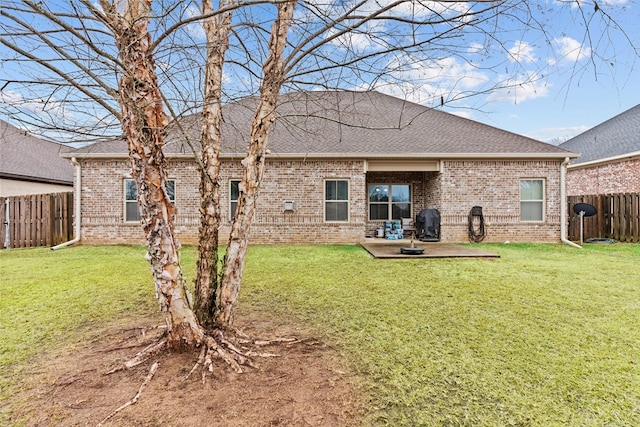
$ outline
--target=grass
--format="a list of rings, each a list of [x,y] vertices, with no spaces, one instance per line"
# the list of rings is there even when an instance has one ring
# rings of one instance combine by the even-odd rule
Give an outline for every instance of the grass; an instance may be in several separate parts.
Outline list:
[[[640,245],[592,245],[579,250],[563,245],[483,245],[483,249],[500,253],[501,259],[375,260],[358,246],[252,246],[239,302],[243,310],[256,309],[296,319],[324,334],[339,348],[367,388],[371,400],[372,418],[376,425],[475,426],[640,426],[640,299],[637,271],[640,260]],[[0,326],[3,338],[0,342],[2,401],[19,379],[20,370],[42,351],[75,340],[77,331],[108,322],[114,318],[154,312],[155,308],[150,278],[141,247],[81,247],[52,252],[44,249],[0,252]],[[194,250],[188,247],[182,255],[188,277],[193,278]]]

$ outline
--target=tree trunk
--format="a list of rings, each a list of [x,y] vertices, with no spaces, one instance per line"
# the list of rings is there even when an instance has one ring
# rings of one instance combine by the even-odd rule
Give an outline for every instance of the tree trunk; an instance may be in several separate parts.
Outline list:
[[[142,224],[148,244],[148,257],[161,310],[166,312],[169,344],[175,348],[200,345],[204,336],[187,299],[179,259],[179,246],[174,229],[174,209],[166,190],[166,162],[162,151],[168,118],[164,111],[153,59],[149,48],[151,40],[148,28],[151,0],[139,0],[125,3],[123,13],[106,0],[101,0],[101,4],[115,36],[120,58],[125,69],[119,84],[119,101],[122,111],[122,128],[127,141],[133,176],[137,183],[139,204]]]
[[[269,55],[263,66],[263,79],[260,91],[260,100],[252,123],[249,147],[246,155],[242,162],[244,169],[244,175],[239,187],[239,196],[237,209],[231,231],[229,243],[225,257],[223,276],[217,304],[216,322],[222,328],[231,327],[243,272],[248,244],[248,232],[254,216],[258,193],[264,171],[268,132],[275,119],[275,113],[278,97],[283,81],[283,55],[287,40],[287,35],[296,2],[278,3],[278,15],[272,27],[269,49]]]
[[[195,311],[199,321],[204,327],[211,328],[215,327],[216,296],[219,283],[218,261],[219,229],[221,219],[220,210],[220,159],[222,111],[222,70],[228,45],[232,13],[228,12],[204,19],[204,26],[207,42],[207,57],[205,70],[203,115],[203,127],[201,139],[201,157],[203,168],[201,172],[200,193],[201,197],[196,286]],[[212,0],[203,0],[203,13],[207,15],[213,12]],[[235,0],[221,0],[219,7],[223,8],[235,3]]]

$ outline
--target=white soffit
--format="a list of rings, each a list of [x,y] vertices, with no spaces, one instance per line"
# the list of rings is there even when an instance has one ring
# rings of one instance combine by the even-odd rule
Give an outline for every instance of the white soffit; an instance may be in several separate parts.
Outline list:
[[[398,172],[405,171],[409,172],[424,171],[440,171],[440,160],[400,160],[388,159],[386,160],[367,160],[367,171],[380,172]]]

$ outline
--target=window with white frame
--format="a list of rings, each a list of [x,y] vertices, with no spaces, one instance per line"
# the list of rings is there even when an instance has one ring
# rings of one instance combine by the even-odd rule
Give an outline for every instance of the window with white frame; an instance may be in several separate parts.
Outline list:
[[[127,179],[124,181],[125,191],[125,201],[124,218],[125,222],[140,222],[140,214],[137,199],[138,194],[136,182],[132,179]],[[175,203],[175,180],[171,179],[167,181],[167,191],[169,199],[172,203]]]
[[[337,180],[325,180],[325,221],[330,222],[347,222],[349,219],[349,184],[348,180]]]
[[[239,196],[239,185],[242,180],[236,179],[230,180],[229,192],[230,208],[229,213],[230,211],[230,220],[232,221],[235,215],[237,209]]]
[[[408,184],[369,184],[369,220],[398,220],[411,217],[411,186]]]
[[[520,179],[520,217],[521,221],[526,221],[539,222],[544,220],[544,179]]]

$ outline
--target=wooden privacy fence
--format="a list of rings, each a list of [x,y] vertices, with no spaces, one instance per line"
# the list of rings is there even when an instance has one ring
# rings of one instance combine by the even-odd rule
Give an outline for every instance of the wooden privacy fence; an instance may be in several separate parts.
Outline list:
[[[69,192],[59,193],[5,197],[0,199],[0,216],[2,223],[0,230],[0,238],[3,242],[3,248],[26,248],[42,246],[53,246],[73,239],[73,193]]]
[[[580,216],[573,211],[574,205],[578,203],[587,203],[594,206],[597,211],[595,216],[584,218],[584,239],[591,238],[608,238],[623,242],[629,242],[636,243],[640,241],[640,193],[617,193],[619,194],[575,196],[568,197],[569,219],[569,240],[580,241]]]

